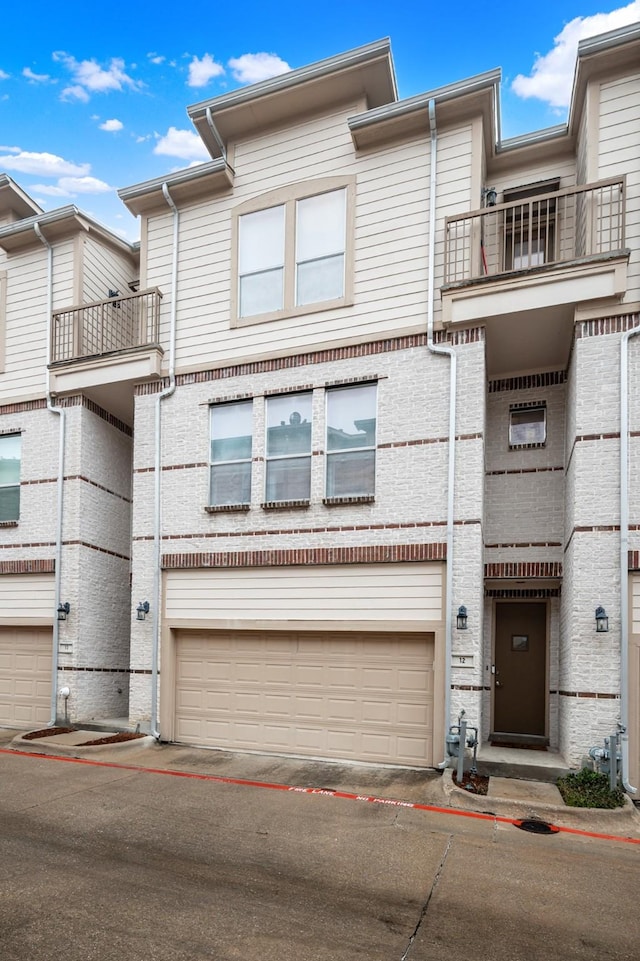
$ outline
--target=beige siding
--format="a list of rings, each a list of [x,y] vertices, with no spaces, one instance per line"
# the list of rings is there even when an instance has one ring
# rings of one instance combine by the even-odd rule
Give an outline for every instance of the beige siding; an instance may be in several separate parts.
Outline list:
[[[634,250],[629,265],[628,287],[626,301],[640,300],[640,265],[637,252],[640,248],[640,73],[618,79],[601,85],[600,96],[599,178],[607,178],[626,174],[627,179],[626,218],[626,246]]]
[[[440,622],[442,618],[442,565],[436,563],[424,565],[407,564],[266,568],[239,570],[182,570],[168,572],[166,576],[166,617],[169,623],[189,620],[279,622],[299,621],[328,623],[393,622],[397,623]]]
[[[447,216],[469,211],[479,206],[478,198],[472,196],[474,131],[472,122],[462,126],[444,130],[438,136],[436,196],[437,200],[437,224],[435,246],[435,280],[436,290],[444,281],[444,254],[445,244],[444,221]],[[436,321],[440,320],[441,308],[441,297],[435,297],[434,314]],[[428,201],[428,194],[425,190],[425,208]],[[426,272],[426,245],[424,257]]]
[[[30,622],[52,622],[54,617],[54,576],[45,574],[0,575],[0,624],[12,624]]]
[[[82,303],[89,303],[107,298],[109,289],[115,290],[122,294],[130,293],[128,284],[135,279],[133,263],[130,258],[90,238],[82,238],[80,255],[82,260]]]

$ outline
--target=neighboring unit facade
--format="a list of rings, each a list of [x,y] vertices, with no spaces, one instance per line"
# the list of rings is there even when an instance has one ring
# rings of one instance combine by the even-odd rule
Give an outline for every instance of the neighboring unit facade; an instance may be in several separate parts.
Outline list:
[[[127,246],[70,207],[45,215],[6,177],[6,225],[0,227],[0,310],[5,312],[5,369],[0,375],[0,442],[14,460],[20,451],[19,517],[3,521],[0,589],[15,600],[4,618],[8,651],[24,644],[15,631],[33,632],[54,675],[51,714],[81,720],[126,716],[163,739],[219,748],[430,767],[446,760],[445,736],[462,709],[487,742],[549,746],[573,766],[623,722],[626,782],[640,779],[640,504],[632,482],[640,453],[640,343],[640,30],[636,26],[581,44],[568,125],[508,142],[497,137],[498,71],[399,102],[386,41],[190,107],[191,118],[211,154],[211,162],[119,191],[123,201],[141,220],[141,248]],[[8,472],[6,510],[15,514],[15,462]],[[38,601],[28,617],[16,586]],[[608,615],[608,630],[596,630],[596,607]],[[54,612],[69,600],[65,621]]]

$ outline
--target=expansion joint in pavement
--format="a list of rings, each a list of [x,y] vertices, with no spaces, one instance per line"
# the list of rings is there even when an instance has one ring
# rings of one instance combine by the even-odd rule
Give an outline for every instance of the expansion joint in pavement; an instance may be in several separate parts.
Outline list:
[[[448,855],[453,842],[453,835],[449,835],[444,853],[439,864],[435,874],[427,897],[422,909],[416,925],[400,961],[408,961],[411,948],[426,917],[432,897],[438,885],[441,876],[443,872]]]

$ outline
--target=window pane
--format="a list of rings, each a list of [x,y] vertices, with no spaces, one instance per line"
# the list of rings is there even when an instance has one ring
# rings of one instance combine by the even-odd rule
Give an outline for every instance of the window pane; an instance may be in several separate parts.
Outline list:
[[[296,283],[296,305],[302,305],[316,303],[327,300],[340,299],[344,294],[344,254],[331,257],[298,264]]]
[[[510,411],[509,445],[515,446],[546,443],[546,412],[545,408],[527,409]]]
[[[252,453],[252,401],[220,405],[211,408],[211,460],[215,462],[250,458]]]
[[[277,396],[267,400],[267,456],[280,456],[311,452],[312,393]]]
[[[21,436],[19,434],[0,437],[0,485],[13,484],[19,484],[20,478]]]
[[[336,389],[327,391],[327,450],[331,451],[376,446],[376,397],[377,387],[374,383],[357,387]]]
[[[215,506],[249,504],[251,499],[251,462],[241,462],[236,464],[213,465],[211,469],[210,505]]]
[[[346,190],[342,189],[301,200],[297,204],[296,245],[296,262],[326,257],[330,255],[345,252],[345,226]]]
[[[310,496],[311,457],[299,457],[267,462],[266,483],[266,501],[309,500]]]
[[[346,453],[338,453],[329,455],[327,459],[327,497],[372,495],[375,491],[375,450]]]
[[[239,222],[239,272],[242,276],[247,273],[257,272],[284,265],[284,205],[241,216]]]
[[[20,487],[12,487],[0,488],[0,521],[10,521],[19,519],[20,493]]]
[[[240,306],[239,313],[241,317],[246,317],[282,309],[283,305],[283,268],[248,275],[240,278]]]

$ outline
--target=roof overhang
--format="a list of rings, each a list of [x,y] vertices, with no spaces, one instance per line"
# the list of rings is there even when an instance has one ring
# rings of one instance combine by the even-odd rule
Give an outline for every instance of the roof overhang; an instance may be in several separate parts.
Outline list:
[[[82,212],[73,204],[23,219],[0,228],[0,247],[8,252],[24,249],[41,243],[35,228],[38,226],[45,240],[52,243],[83,231],[96,237],[109,246],[130,256],[136,256],[139,248],[118,236]]]
[[[588,82],[603,74],[613,77],[617,74],[633,70],[638,71],[640,64],[640,22],[632,24],[579,42],[569,116],[569,129],[575,133],[583,110]]]
[[[42,208],[6,174],[0,172],[0,217],[7,214],[12,222],[33,216],[42,213]]]
[[[233,186],[233,172],[224,159],[219,158],[210,162],[196,165],[165,176],[156,178],[119,190],[117,194],[133,215],[139,215],[166,208],[169,202],[165,195],[165,187],[176,205],[193,202],[199,199],[226,191]]]
[[[389,39],[384,39],[345,53],[188,107],[187,112],[212,157],[221,157],[230,142],[243,137],[257,130],[276,126],[291,118],[302,114],[309,115],[320,112],[335,104],[355,99],[364,100],[368,108],[374,108],[397,101],[397,90]]]

